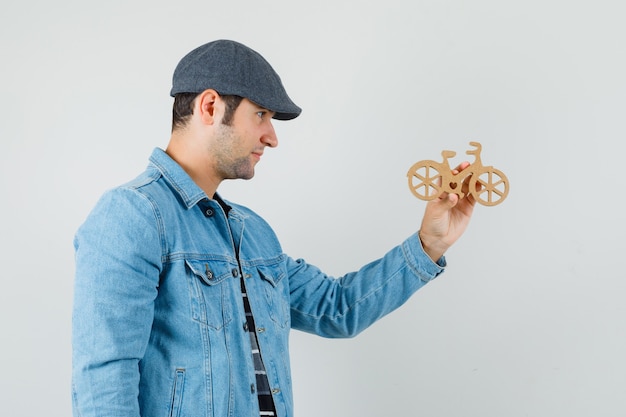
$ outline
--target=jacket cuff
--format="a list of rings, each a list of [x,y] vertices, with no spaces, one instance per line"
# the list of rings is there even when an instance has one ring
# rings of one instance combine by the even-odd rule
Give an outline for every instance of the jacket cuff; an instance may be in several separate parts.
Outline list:
[[[414,273],[423,281],[428,282],[432,280],[442,273],[447,265],[444,255],[435,262],[426,254],[422,246],[421,242],[417,233],[414,234],[402,243],[402,250],[407,263]]]

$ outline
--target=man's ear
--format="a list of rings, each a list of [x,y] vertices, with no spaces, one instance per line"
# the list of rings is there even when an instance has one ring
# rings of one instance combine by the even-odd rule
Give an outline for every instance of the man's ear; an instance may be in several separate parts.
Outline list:
[[[221,117],[221,113],[223,113],[223,105],[219,95],[214,89],[208,89],[199,94],[195,103],[194,113],[198,114],[203,124],[212,125]]]

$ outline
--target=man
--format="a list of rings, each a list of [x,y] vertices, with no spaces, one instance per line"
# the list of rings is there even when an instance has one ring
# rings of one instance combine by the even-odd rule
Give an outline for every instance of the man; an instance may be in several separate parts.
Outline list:
[[[174,98],[172,137],[166,150],[154,149],[147,170],[136,179],[104,194],[75,236],[76,268],[73,325],[73,403],[75,416],[235,416],[293,416],[292,392],[288,351],[289,330],[293,328],[331,338],[354,336],[384,315],[400,306],[418,289],[441,273],[445,266],[444,253],[461,235],[470,220],[474,202],[470,196],[461,200],[451,194],[427,205],[420,230],[380,259],[338,279],[326,276],[318,268],[284,254],[270,226],[250,209],[222,199],[216,190],[224,179],[250,179],[265,150],[279,144],[271,121],[295,119],[302,110],[290,100],[277,74],[264,58],[244,45],[223,39],[202,46],[186,55],[175,69],[171,94]]]

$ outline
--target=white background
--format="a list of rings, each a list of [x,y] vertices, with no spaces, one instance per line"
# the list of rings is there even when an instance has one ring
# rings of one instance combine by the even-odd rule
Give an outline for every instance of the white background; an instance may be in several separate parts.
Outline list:
[[[498,207],[477,206],[471,228],[448,254],[449,268],[439,279],[416,294],[407,304],[352,340],[326,340],[297,332],[292,333],[292,359],[297,416],[478,416],[483,417],[626,416],[626,274],[624,270],[624,180],[621,171],[626,133],[626,34],[623,1],[528,0],[516,2],[489,0],[290,1],[38,1],[9,2],[0,5],[0,197],[0,237],[1,414],[8,416],[70,416],[73,234],[103,191],[132,178],[143,169],[154,146],[165,147],[169,138],[171,103],[169,92],[172,71],[180,58],[196,46],[221,37],[244,42],[264,55],[281,75],[291,97],[305,110],[297,120],[275,123],[281,146],[266,153],[253,180],[227,183],[220,190],[225,198],[251,206],[273,225],[286,251],[338,276],[376,258],[418,229],[425,203],[411,195],[404,174],[415,161],[438,159],[443,148],[458,152],[453,162],[463,161],[470,139],[483,143],[483,162],[504,171],[510,182],[510,196]]]

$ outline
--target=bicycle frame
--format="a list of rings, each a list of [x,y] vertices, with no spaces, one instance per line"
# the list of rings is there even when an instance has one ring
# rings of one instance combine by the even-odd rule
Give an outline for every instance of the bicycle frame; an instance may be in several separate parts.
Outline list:
[[[411,167],[407,174],[411,191],[416,197],[425,200],[430,200],[440,197],[443,193],[456,194],[463,199],[467,193],[463,191],[464,187],[468,194],[472,195],[476,201],[484,205],[497,205],[508,195],[508,180],[502,172],[491,166],[483,166],[481,158],[482,145],[477,142],[469,142],[475,149],[466,151],[467,155],[474,155],[474,162],[463,170],[455,174],[449,164],[449,159],[457,154],[453,151],[446,150],[442,151],[443,162],[439,162],[427,160],[418,162]]]

